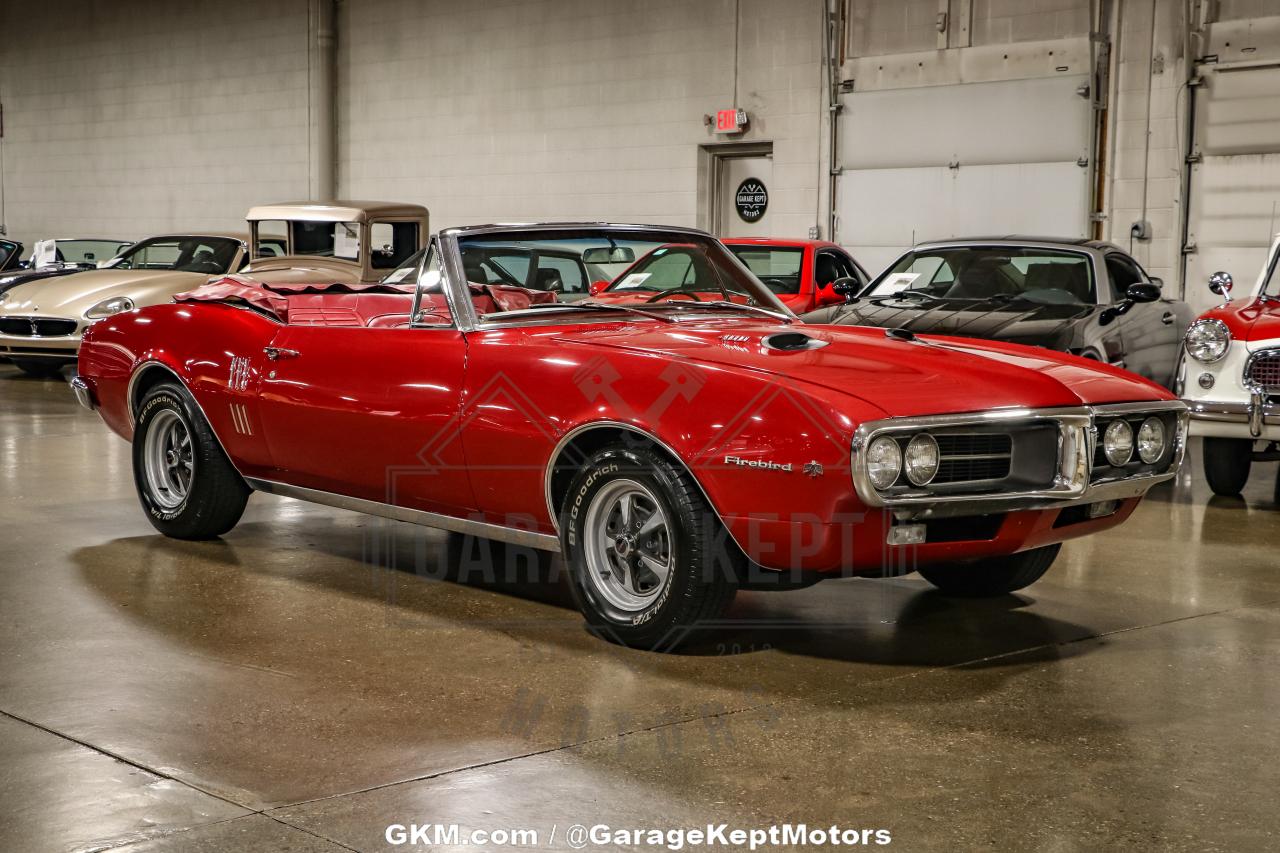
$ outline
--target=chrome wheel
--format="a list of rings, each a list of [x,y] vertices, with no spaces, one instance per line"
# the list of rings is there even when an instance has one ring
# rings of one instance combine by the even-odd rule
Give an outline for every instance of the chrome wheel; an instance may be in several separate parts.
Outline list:
[[[607,483],[592,499],[584,520],[584,553],[588,578],[594,590],[612,606],[629,613],[638,613],[649,607],[659,596],[670,581],[673,564],[673,547],[671,529],[667,516],[654,494],[642,484],[633,480],[621,479]]]
[[[194,471],[191,437],[186,424],[176,411],[166,409],[158,412],[149,424],[145,439],[143,457],[148,491],[151,498],[157,505],[166,510],[171,510],[181,506],[188,496]]]

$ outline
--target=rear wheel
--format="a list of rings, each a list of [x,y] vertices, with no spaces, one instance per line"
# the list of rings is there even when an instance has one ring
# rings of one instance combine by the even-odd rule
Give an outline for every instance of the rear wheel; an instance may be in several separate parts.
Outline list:
[[[668,650],[688,640],[698,627],[721,617],[734,596],[744,558],[731,541],[690,474],[663,455],[648,448],[616,447],[605,448],[590,458],[571,486],[561,519],[571,590],[593,633],[627,646]]]
[[[141,502],[153,526],[166,536],[181,539],[205,539],[217,537],[234,527],[242,514],[251,490],[232,466],[204,418],[187,391],[179,385],[164,382],[149,391],[139,408],[133,443],[133,462],[135,485]]]
[[[21,371],[26,374],[34,377],[47,379],[61,376],[62,365],[56,362],[48,362],[40,360],[13,360],[14,365]]]
[[[1203,441],[1203,466],[1206,479],[1212,491],[1219,496],[1238,496],[1248,481],[1252,462],[1253,448],[1253,440],[1213,437],[1205,437]]]
[[[1061,548],[1060,543],[1003,557],[969,563],[939,565],[919,569],[919,573],[928,581],[946,594],[963,597],[992,597],[1007,594],[1029,586],[1045,574],[1056,558]]]

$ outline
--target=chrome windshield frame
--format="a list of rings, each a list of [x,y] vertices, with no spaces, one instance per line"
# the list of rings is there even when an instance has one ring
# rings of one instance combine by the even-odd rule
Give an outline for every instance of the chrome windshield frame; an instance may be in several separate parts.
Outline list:
[[[478,315],[470,296],[462,260],[461,242],[470,238],[500,236],[518,239],[520,233],[570,232],[587,230],[612,231],[636,239],[650,234],[661,238],[653,242],[670,242],[660,237],[681,236],[719,243],[729,263],[736,264],[743,273],[758,281],[754,273],[713,235],[701,230],[680,226],[624,224],[600,222],[549,222],[541,223],[492,224],[444,229],[436,237],[442,252],[442,272],[454,318],[455,327],[463,331],[474,331],[486,328],[506,328],[527,324],[544,324],[548,318],[531,312],[526,319],[495,314],[492,322]],[[772,305],[761,309],[792,318],[796,316],[761,283],[761,293],[768,293],[781,308],[780,312]],[[725,316],[737,316],[745,313],[726,309]],[[592,322],[599,322],[599,318],[593,316]]]

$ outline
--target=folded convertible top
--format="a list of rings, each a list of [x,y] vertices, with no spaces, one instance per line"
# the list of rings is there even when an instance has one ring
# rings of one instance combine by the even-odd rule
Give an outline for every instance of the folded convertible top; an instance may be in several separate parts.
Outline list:
[[[175,302],[221,302],[245,304],[274,317],[284,324],[288,322],[290,296],[304,295],[377,293],[411,295],[415,294],[416,286],[412,284],[364,283],[313,283],[265,282],[240,274],[230,274],[173,297]],[[479,314],[519,310],[534,304],[557,301],[556,293],[512,286],[468,283]]]

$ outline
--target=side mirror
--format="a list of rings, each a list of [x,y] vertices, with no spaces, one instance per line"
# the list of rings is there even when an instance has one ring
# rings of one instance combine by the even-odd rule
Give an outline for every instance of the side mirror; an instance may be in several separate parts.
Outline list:
[[[1231,275],[1224,271],[1217,271],[1210,276],[1209,281],[1209,289],[1214,293],[1223,297],[1228,300],[1230,299],[1230,293],[1233,288],[1233,280]]]
[[[598,295],[606,290],[609,286],[609,282],[601,280],[591,282],[589,286],[589,293],[592,297]]]
[[[856,278],[850,277],[843,277],[835,280],[829,285],[832,290],[847,301],[851,300],[858,295],[861,289],[862,285]]]
[[[1158,301],[1161,297],[1162,293],[1160,287],[1154,283],[1137,282],[1129,286],[1126,291],[1126,298],[1130,301],[1136,303],[1148,303]]]

